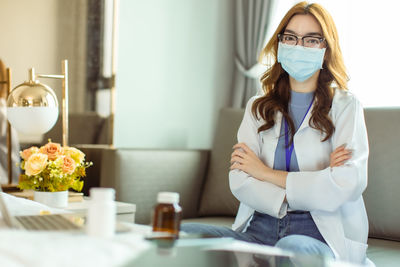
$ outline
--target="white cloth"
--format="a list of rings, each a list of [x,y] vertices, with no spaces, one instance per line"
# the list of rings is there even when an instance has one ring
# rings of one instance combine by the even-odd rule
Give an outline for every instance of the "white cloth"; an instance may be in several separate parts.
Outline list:
[[[120,234],[111,239],[104,239],[92,237],[83,234],[75,235],[66,233],[48,232],[32,232],[16,230],[0,230],[0,258],[1,266],[14,267],[72,267],[70,266],[79,267],[105,267],[122,266],[136,257],[149,248],[150,244],[144,240],[143,235],[134,233]]]
[[[289,204],[293,209],[310,211],[315,222],[323,237],[334,252],[337,259],[358,263],[365,263],[368,234],[368,222],[362,194],[367,185],[367,162],[369,153],[367,135],[362,105],[350,92],[336,89],[330,113],[330,117],[335,127],[335,131],[332,137],[326,142],[320,142],[323,138],[318,130],[309,127],[310,111],[294,137],[294,146],[298,161],[300,172],[290,172],[287,177],[286,189],[277,186],[267,182],[262,182],[239,170],[230,171],[229,178],[231,191],[241,203],[232,229],[243,229],[255,210],[280,218],[286,215],[287,204],[283,202],[285,195]],[[248,102],[243,120],[238,132],[238,141],[246,143],[267,166],[272,167],[274,162],[274,157],[280,131],[282,114],[277,114],[274,127],[258,134],[257,130],[264,122],[252,116],[251,108],[256,96]],[[347,149],[353,149],[352,158],[343,166],[330,168],[330,155],[333,150],[344,143]]]
[[[0,184],[8,184],[8,158],[7,137],[7,122],[8,122],[6,114],[6,102],[4,98],[0,98]],[[20,162],[20,154],[19,156],[20,149],[19,140],[16,131],[11,127],[12,145],[12,178],[12,183],[18,183],[18,179],[20,172],[20,168],[16,164]]]
[[[14,267],[54,267],[52,266],[68,267],[72,266],[77,267],[81,266],[86,267],[103,267],[122,266],[136,257],[146,250],[150,248],[150,243],[144,239],[145,234],[149,234],[152,228],[145,226],[127,224],[132,230],[132,232],[117,234],[112,238],[107,239],[103,238],[90,237],[84,234],[73,234],[66,232],[55,232],[33,231],[17,230],[9,229],[1,219],[0,221],[0,260],[1,266]],[[69,212],[61,209],[55,209],[39,203],[25,199],[19,198],[0,192],[7,207],[12,215],[37,215],[44,210],[54,213],[63,213]]]

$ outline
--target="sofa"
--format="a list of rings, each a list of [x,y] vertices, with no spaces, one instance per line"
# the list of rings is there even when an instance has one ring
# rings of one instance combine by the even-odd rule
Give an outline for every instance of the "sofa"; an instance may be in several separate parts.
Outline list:
[[[213,146],[211,150],[177,150],[115,149],[108,147],[97,151],[92,155],[97,155],[95,165],[99,168],[95,172],[100,174],[100,185],[106,187],[112,187],[116,189],[116,200],[137,204],[136,223],[149,224],[151,220],[151,211],[156,202],[156,196],[159,191],[172,191],[180,193],[180,204],[183,209],[183,222],[198,222],[219,225],[231,226],[239,204],[230,192],[228,181],[229,161],[233,146],[236,142],[236,133],[242,119],[244,110],[240,109],[225,108],[221,110],[219,120],[216,128]],[[369,168],[369,185],[363,195],[369,219],[369,247],[367,253],[369,258],[378,266],[397,266],[400,261],[400,210],[399,206],[400,202],[400,164],[396,161],[400,160],[400,139],[396,137],[400,132],[400,108],[366,108],[365,116],[370,147]]]

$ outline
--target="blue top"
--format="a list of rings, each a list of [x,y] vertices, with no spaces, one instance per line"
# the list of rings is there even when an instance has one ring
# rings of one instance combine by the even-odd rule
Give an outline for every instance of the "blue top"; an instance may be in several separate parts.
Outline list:
[[[306,93],[302,93],[291,91],[291,100],[289,104],[289,114],[293,121],[296,131],[298,130],[303,119],[307,111],[314,96],[314,92]],[[275,153],[275,157],[273,169],[286,171],[286,161],[285,138],[285,128],[284,123],[282,118],[281,128],[280,131],[280,135]],[[295,149],[291,156],[290,167],[290,171],[299,171],[299,169]]]

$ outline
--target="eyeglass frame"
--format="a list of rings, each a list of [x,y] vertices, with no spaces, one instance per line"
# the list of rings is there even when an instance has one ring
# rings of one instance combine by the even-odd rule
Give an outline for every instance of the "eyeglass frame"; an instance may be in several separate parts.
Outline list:
[[[299,39],[300,39],[303,47],[307,47],[308,46],[304,46],[304,40],[303,38],[311,37],[314,38],[319,39],[321,43],[318,45],[320,45],[325,42],[326,38],[317,36],[309,35],[302,36],[298,36],[294,34],[288,33],[281,33],[277,35],[278,41],[283,43],[280,39],[281,36],[286,35],[292,36],[296,38],[296,44],[295,42],[294,46],[298,44]]]

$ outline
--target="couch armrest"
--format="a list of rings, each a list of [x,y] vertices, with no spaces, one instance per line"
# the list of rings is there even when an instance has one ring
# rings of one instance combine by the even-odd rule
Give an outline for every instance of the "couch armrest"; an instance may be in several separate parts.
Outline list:
[[[103,187],[112,187],[116,189],[116,199],[119,201],[134,203],[138,206],[135,216],[135,222],[147,224],[151,222],[151,212],[156,202],[157,193],[161,191],[167,191],[178,192],[180,195],[180,204],[183,209],[183,218],[189,218],[196,217],[208,160],[209,151],[205,150],[152,150],[130,149],[103,150],[100,185]]]

